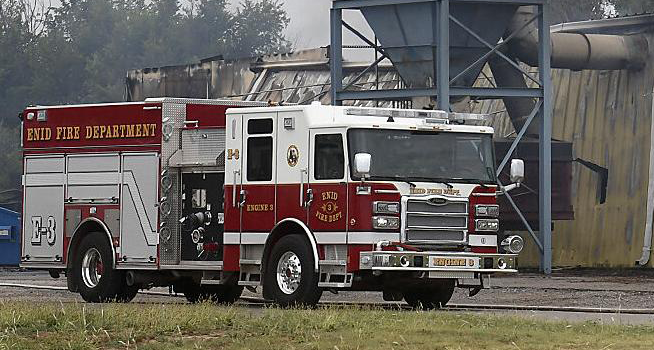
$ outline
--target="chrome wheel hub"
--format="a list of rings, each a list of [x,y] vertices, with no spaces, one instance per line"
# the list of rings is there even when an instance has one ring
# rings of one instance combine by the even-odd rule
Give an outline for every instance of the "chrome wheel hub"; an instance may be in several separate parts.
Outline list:
[[[295,292],[299,287],[301,280],[301,275],[302,269],[299,257],[293,252],[290,251],[283,254],[278,261],[277,268],[277,274],[276,274],[278,286],[282,292],[289,295]]]
[[[104,267],[101,256],[100,252],[95,248],[90,248],[85,254],[82,260],[82,279],[85,285],[89,288],[95,288],[98,284],[101,278],[103,273]]]

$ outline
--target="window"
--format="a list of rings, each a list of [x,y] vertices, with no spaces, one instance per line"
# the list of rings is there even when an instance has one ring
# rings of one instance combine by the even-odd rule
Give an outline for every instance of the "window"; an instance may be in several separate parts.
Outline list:
[[[247,139],[247,181],[271,181],[272,179],[273,137],[252,137]]]
[[[248,135],[263,134],[271,134],[273,131],[273,119],[252,119],[248,121]]]
[[[324,135],[315,135],[315,152],[314,175],[316,180],[342,179],[344,176],[344,154],[342,136],[341,134],[324,134]]]
[[[493,146],[491,135],[485,134],[474,134],[447,132],[430,132],[399,130],[373,129],[353,129],[348,132],[348,148],[350,156],[350,166],[353,167],[353,159],[357,153],[369,153],[372,157],[370,179],[388,180],[392,179],[414,181],[454,181],[464,183],[496,183]]]

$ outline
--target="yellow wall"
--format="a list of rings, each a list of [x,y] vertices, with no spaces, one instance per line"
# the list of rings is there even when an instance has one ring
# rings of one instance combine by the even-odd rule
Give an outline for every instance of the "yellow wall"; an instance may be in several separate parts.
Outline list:
[[[652,110],[652,90],[654,83],[654,70],[651,62],[644,70],[635,72],[623,71],[588,71],[574,72],[566,70],[553,71],[556,101],[553,118],[553,135],[555,139],[573,142],[573,157],[589,161],[609,169],[609,174],[606,204],[599,204],[597,194],[598,175],[579,164],[573,164],[572,196],[575,213],[575,221],[555,222],[553,237],[553,266],[613,267],[632,267],[641,256],[646,216],[646,204],[648,183]],[[538,253],[527,232],[523,234],[529,245],[521,257],[521,266],[538,267]],[[494,123],[498,134],[504,136],[513,130],[506,118],[500,118]],[[481,109],[492,109],[489,104]]]

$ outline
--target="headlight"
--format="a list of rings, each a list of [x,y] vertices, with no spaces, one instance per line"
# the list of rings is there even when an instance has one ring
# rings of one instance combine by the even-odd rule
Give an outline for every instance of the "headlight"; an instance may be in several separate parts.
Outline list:
[[[475,215],[479,217],[498,217],[500,213],[498,205],[476,205],[475,208]]]
[[[523,250],[524,246],[524,241],[522,237],[518,236],[511,236],[506,238],[501,242],[501,246],[508,252],[513,254],[517,254],[521,252]]]
[[[380,216],[374,216],[372,219],[372,224],[374,229],[389,230],[395,229],[399,229],[400,224],[400,220],[396,217]]]
[[[499,220],[495,219],[479,219],[475,220],[475,230],[478,231],[498,231],[499,229]]]
[[[399,214],[400,210],[400,206],[398,202],[391,202],[375,201],[377,202],[373,202],[373,213],[378,214]]]

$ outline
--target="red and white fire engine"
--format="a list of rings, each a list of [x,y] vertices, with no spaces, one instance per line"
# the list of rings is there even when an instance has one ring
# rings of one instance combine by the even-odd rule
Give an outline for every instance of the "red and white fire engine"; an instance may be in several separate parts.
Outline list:
[[[283,305],[317,303],[324,290],[383,291],[385,300],[405,300],[413,306],[434,307],[448,303],[455,287],[469,288],[472,295],[488,285],[488,275],[517,272],[516,258],[524,243],[519,236],[499,236],[500,223],[496,196],[520,183],[525,168],[521,160],[514,160],[510,172],[516,185],[498,187],[493,148],[493,128],[465,124],[466,116],[437,111],[325,106],[319,104],[276,107],[244,102],[164,98],[131,103],[42,107],[29,107],[22,113],[24,157],[24,219],[21,267],[49,270],[53,278],[65,273],[69,289],[90,302],[130,301],[140,289],[166,285],[192,302],[205,299],[221,302],[236,301],[245,287],[252,290],[262,287],[264,297]]]

